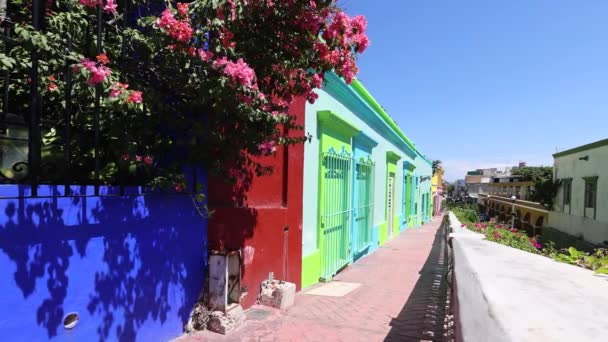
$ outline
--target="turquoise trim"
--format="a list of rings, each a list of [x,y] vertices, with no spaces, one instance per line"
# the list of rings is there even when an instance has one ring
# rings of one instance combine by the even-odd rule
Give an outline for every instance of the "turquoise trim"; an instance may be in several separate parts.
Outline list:
[[[403,168],[408,170],[410,171],[414,171],[416,167],[415,165],[407,161],[403,161]]]
[[[378,142],[370,137],[362,131],[355,136],[353,138],[356,144],[362,147],[366,147],[371,150],[372,149],[378,145]]]
[[[325,75],[325,79],[324,90],[330,95],[343,104],[357,116],[366,123],[373,129],[390,142],[396,146],[405,154],[411,158],[415,158],[419,152],[409,146],[406,140],[399,136],[399,134],[382,118],[380,114],[369,105],[352,87],[347,85],[341,78],[331,71]]]

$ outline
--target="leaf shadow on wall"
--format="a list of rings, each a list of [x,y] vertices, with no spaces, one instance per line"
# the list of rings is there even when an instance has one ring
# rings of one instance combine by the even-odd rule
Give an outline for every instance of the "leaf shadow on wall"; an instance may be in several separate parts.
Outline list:
[[[96,336],[101,341],[110,340],[130,341],[135,340],[144,324],[153,324],[153,329],[181,332],[202,289],[206,264],[206,223],[195,211],[188,195],[154,195],[141,196],[59,197],[31,199],[0,200],[0,207],[6,216],[6,223],[0,226],[0,253],[4,253],[15,264],[14,283],[26,300],[42,300],[35,311],[37,324],[45,328],[48,339],[61,335],[63,318],[68,312],[80,310],[81,317],[88,314],[87,319],[82,319],[79,325],[95,325]],[[83,195],[86,190],[83,186],[79,191]],[[164,323],[171,323],[172,327],[164,327]],[[83,336],[89,339],[95,336]]]

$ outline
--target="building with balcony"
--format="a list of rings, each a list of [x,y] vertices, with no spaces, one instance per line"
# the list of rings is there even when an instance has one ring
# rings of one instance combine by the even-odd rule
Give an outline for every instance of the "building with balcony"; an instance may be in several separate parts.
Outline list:
[[[479,204],[483,206],[490,217],[496,218],[497,222],[503,223],[509,225],[512,223],[515,228],[524,230],[531,236],[539,234],[542,227],[546,225],[548,220],[548,211],[546,207],[539,203],[530,200],[530,194],[534,187],[534,182],[521,178],[520,176],[503,175],[492,178],[488,187],[488,192],[479,196]],[[513,221],[513,214],[515,218]]]
[[[549,213],[549,225],[555,229],[594,244],[606,244],[608,239],[608,138],[592,143],[574,148],[554,154],[554,179],[561,180],[561,185],[555,200],[554,210]]]

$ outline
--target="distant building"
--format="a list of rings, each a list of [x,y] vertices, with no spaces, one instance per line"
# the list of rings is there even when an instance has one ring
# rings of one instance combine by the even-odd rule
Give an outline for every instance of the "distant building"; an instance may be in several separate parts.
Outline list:
[[[487,169],[479,169],[472,171],[468,171],[465,180],[466,191],[469,198],[474,199],[472,200],[477,201],[479,194],[485,194],[489,192],[489,187],[493,177],[505,174],[501,171],[499,171],[495,168],[489,168]]]
[[[549,213],[549,225],[555,229],[595,244],[607,243],[608,237],[608,139],[595,142],[554,154],[554,178],[561,180],[560,188],[555,200],[554,210]]]
[[[445,192],[443,186],[443,179],[444,171],[442,167],[438,167],[432,177],[431,188],[433,208],[433,215],[436,216],[440,215],[442,211],[442,207],[443,197]]]
[[[478,169],[474,171],[468,171],[465,179],[468,196],[475,202],[481,205],[490,216],[496,218],[497,221],[508,225],[513,224],[515,228],[526,230],[529,235],[536,235],[547,222],[548,218],[548,211],[544,206],[539,203],[529,201],[529,194],[534,188],[533,182],[511,174],[514,167],[506,167],[502,172],[496,168]],[[520,162],[517,167],[526,167],[526,162]],[[515,195],[515,200],[511,199]],[[515,219],[512,218],[515,213]]]

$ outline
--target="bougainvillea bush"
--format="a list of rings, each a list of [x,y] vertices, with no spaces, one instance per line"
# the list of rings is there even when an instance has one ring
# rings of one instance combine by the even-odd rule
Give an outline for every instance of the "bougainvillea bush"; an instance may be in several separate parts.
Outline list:
[[[43,106],[44,133],[43,144],[43,163],[53,163],[58,178],[68,171],[64,163],[65,127],[70,126],[70,180],[85,183],[93,179],[95,114],[98,110],[100,177],[102,183],[112,184],[118,180],[139,181],[170,186],[181,192],[186,185],[182,173],[185,166],[199,166],[232,179],[245,170],[266,171],[255,156],[274,154],[278,145],[299,143],[305,139],[287,110],[295,97],[304,97],[312,103],[318,98],[314,90],[321,87],[325,74],[333,71],[350,83],[357,73],[356,59],[369,45],[364,16],[349,17],[331,0],[199,0],[188,2],[141,0],[43,0],[44,12],[38,32],[32,25],[32,0],[8,0],[8,16],[13,24],[13,44],[0,43],[0,68],[10,71],[9,111],[13,113],[29,113],[32,51],[39,57],[39,89]],[[65,119],[66,109],[70,116],[69,123]],[[96,37],[101,29],[101,41]]]
[[[459,208],[454,208],[453,212],[462,223],[460,227],[469,229],[475,232],[483,234],[487,240],[523,250],[532,253],[550,257],[557,261],[571,264],[593,270],[599,274],[608,274],[608,249],[597,248],[593,253],[587,253],[579,251],[572,247],[559,250],[555,248],[553,243],[549,242],[544,245],[540,242],[540,238],[537,236],[530,238],[525,233],[515,228],[495,223],[493,220],[487,223],[475,222],[475,220],[470,220],[470,215],[467,215],[467,211]]]

